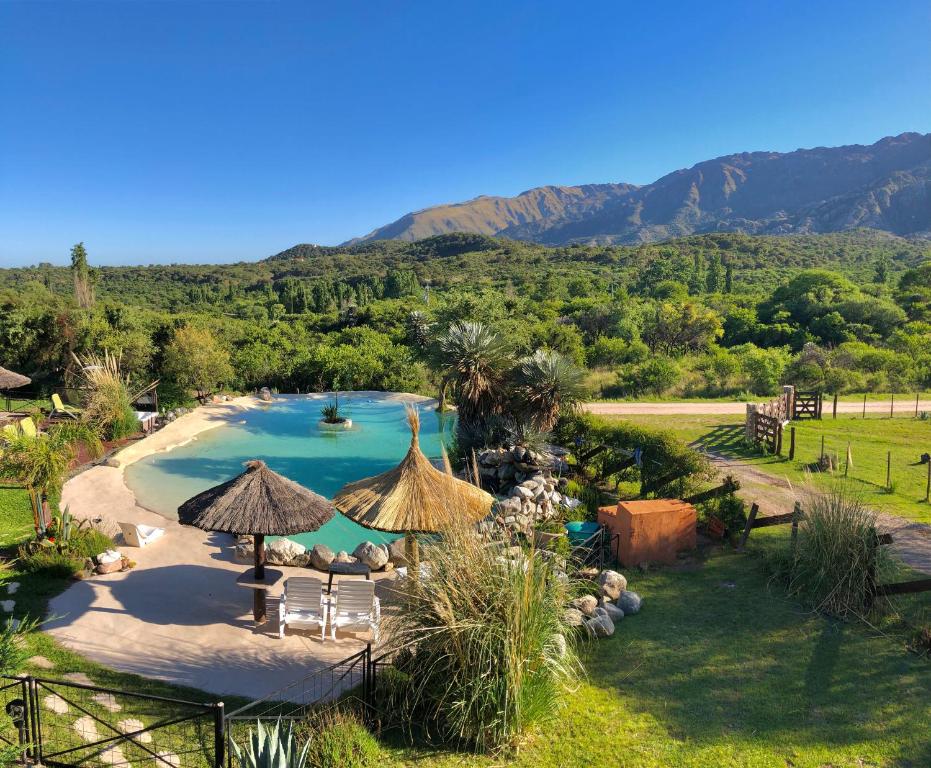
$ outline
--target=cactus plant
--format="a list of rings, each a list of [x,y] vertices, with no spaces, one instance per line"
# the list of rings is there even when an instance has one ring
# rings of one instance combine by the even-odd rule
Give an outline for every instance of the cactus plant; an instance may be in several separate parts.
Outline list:
[[[304,768],[307,760],[308,743],[300,750],[290,722],[286,730],[282,728],[282,723],[280,719],[272,726],[267,726],[261,721],[256,721],[256,730],[250,730],[245,748],[240,747],[234,740],[232,744],[232,751],[241,768]]]

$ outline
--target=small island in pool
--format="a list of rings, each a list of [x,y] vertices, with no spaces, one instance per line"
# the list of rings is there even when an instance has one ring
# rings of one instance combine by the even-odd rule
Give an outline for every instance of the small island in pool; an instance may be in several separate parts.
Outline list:
[[[420,445],[428,457],[439,458],[443,441],[451,438],[455,416],[435,412],[435,401],[420,401],[389,394],[341,394],[340,412],[353,421],[353,430],[320,430],[321,408],[332,398],[324,395],[279,396],[273,404],[245,411],[229,423],[204,432],[186,445],[139,459],[125,468],[125,481],[141,506],[175,520],[179,504],[197,493],[239,474],[248,459],[261,459],[278,472],[330,499],[344,484],[383,472],[395,466],[405,455],[411,441],[405,413],[405,401],[415,400],[421,417]],[[317,542],[336,550],[353,551],[360,542],[389,543],[399,536],[364,528],[338,514],[318,531],[289,537],[310,549]]]

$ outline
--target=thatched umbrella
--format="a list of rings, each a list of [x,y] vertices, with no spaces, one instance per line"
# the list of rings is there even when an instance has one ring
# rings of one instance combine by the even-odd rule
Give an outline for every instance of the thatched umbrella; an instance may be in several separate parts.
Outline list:
[[[412,576],[417,569],[417,533],[441,531],[454,523],[475,523],[487,515],[494,500],[490,494],[435,467],[420,450],[418,436],[420,423],[417,409],[408,407],[407,416],[412,434],[410,447],[405,457],[398,466],[382,474],[348,484],[341,489],[334,499],[335,506],[346,516],[363,526],[381,531],[406,534],[407,557],[412,566]]]
[[[233,479],[202,492],[183,503],[178,509],[179,522],[206,530],[254,537],[254,579],[243,583],[254,588],[254,612],[256,621],[260,623],[265,620],[265,592],[269,584],[265,584],[265,535],[284,536],[317,530],[334,516],[334,508],[328,500],[269,469],[263,461],[253,460],[246,463],[246,471]]]
[[[14,389],[31,384],[31,379],[28,377],[9,370],[0,366],[0,390]]]

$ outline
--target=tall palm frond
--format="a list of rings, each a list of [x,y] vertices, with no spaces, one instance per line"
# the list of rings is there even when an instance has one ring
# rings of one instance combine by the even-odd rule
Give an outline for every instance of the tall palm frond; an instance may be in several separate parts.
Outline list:
[[[452,324],[446,333],[438,339],[439,364],[445,380],[451,384],[456,395],[460,421],[470,424],[480,423],[489,416],[500,412],[503,404],[504,379],[511,362],[511,352],[508,342],[487,325],[475,322],[461,322]]]
[[[577,366],[561,354],[550,350],[538,350],[533,354],[520,360],[516,373],[516,377],[521,401],[520,405],[526,416],[534,421],[540,430],[547,431],[552,430],[562,412],[575,408],[585,395],[584,372]]]

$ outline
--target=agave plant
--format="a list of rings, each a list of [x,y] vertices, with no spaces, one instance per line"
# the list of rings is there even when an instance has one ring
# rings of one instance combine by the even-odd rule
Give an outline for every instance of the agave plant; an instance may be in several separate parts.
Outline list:
[[[501,410],[504,379],[511,362],[509,346],[505,339],[484,324],[475,322],[462,322],[453,324],[439,340],[438,361],[443,378],[443,390],[448,385],[452,385],[456,397],[460,421],[470,425],[480,423]]]
[[[583,399],[585,392],[583,371],[560,353],[548,350],[537,350],[534,354],[520,360],[516,373],[521,408],[535,423],[541,431],[551,431],[562,412],[573,408]]]
[[[300,749],[291,723],[284,730],[280,718],[273,727],[267,726],[261,721],[257,721],[255,730],[251,730],[245,747],[241,747],[233,740],[232,751],[241,768],[304,768],[307,761],[308,742]]]

